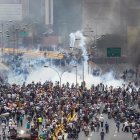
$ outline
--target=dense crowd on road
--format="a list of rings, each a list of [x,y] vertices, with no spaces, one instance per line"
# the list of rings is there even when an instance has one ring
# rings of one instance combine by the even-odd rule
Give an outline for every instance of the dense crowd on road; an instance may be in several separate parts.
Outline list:
[[[103,84],[102,83],[96,86],[93,85],[90,89],[86,89],[86,83],[84,82],[77,86],[73,84],[71,85],[68,83],[64,84],[60,87],[60,82],[53,83],[48,80],[45,84],[37,83],[32,82],[31,84],[25,85],[25,83],[21,86],[13,84],[14,85],[4,84],[0,84],[0,116],[1,126],[2,132],[0,136],[1,139],[6,139],[12,137],[11,131],[15,129],[15,132],[19,131],[21,128],[29,132],[32,140],[42,139],[45,140],[53,140],[55,135],[56,129],[58,125],[63,124],[63,128],[64,132],[58,132],[57,137],[58,140],[63,140],[64,138],[63,134],[66,133],[68,134],[68,139],[77,139],[80,131],[84,131],[86,136],[88,136],[90,131],[97,131],[100,135],[102,140],[104,140],[105,133],[109,133],[110,126],[108,122],[103,118],[105,113],[109,119],[113,119],[116,126],[118,132],[122,131],[130,133],[132,133],[132,139],[137,140],[140,135],[140,114],[136,106],[139,102],[140,88],[131,83],[115,88],[111,86],[110,87]],[[72,116],[76,113],[76,120],[68,121],[67,115],[69,114]],[[20,134],[16,133],[16,137]]]

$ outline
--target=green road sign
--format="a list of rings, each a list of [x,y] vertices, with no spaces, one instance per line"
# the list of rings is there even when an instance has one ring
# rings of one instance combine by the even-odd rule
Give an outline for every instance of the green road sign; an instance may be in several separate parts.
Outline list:
[[[22,31],[21,33],[20,31],[20,36],[23,37],[27,37],[28,36],[28,32]]]
[[[121,57],[121,48],[107,48],[107,57]]]

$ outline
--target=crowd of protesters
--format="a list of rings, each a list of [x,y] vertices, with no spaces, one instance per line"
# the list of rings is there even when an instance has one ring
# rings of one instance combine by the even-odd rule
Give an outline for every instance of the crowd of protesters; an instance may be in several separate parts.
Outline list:
[[[2,130],[1,139],[7,139],[6,129],[8,126],[8,134],[12,128],[13,129],[17,130],[24,127],[31,132],[31,139],[35,140],[39,139],[48,140],[52,140],[55,135],[55,131],[58,125],[63,124],[63,129],[65,133],[68,133],[68,138],[73,139],[77,139],[80,131],[84,131],[86,136],[88,136],[90,131],[95,131],[100,132],[101,140],[104,140],[105,133],[109,133],[109,123],[105,121],[103,114],[106,113],[109,119],[114,119],[116,126],[118,132],[122,131],[132,133],[132,139],[137,140],[140,135],[140,114],[135,108],[136,104],[137,105],[140,93],[140,88],[130,83],[121,87],[114,88],[111,86],[107,86],[102,83],[96,86],[93,85],[90,89],[86,89],[86,83],[84,82],[77,86],[73,84],[71,85],[68,83],[64,84],[60,87],[60,82],[53,83],[48,81],[44,84],[31,82],[31,84],[25,85],[25,83],[21,86],[13,84],[13,85],[0,84],[0,118]],[[68,114],[72,115],[77,114],[77,119],[69,122],[67,118]],[[59,131],[57,138],[58,140],[62,140],[64,139],[62,131]],[[23,123],[26,117],[26,124]]]

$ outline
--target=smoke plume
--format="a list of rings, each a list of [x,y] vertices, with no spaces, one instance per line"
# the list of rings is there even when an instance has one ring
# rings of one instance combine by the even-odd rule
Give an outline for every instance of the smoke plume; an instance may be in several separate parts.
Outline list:
[[[43,83],[46,81],[53,81],[51,82],[59,81],[60,79],[59,74],[60,75],[61,75],[62,84],[68,82],[71,84],[76,84],[76,70],[73,66],[69,66],[68,69],[62,68],[63,67],[53,65],[47,68],[44,68],[44,65],[48,65],[49,66],[48,60],[45,59],[47,58],[35,59],[30,62],[32,66],[30,69],[29,64],[29,60],[28,62],[26,56],[23,56],[22,62],[19,62],[25,65],[21,66],[21,69],[26,66],[28,70],[28,73],[24,72],[20,72],[16,73],[18,71],[19,67],[16,67],[15,70],[16,72],[11,71],[9,74],[8,80],[10,84],[14,83],[22,85],[25,80],[26,85],[32,82],[33,80],[35,83],[39,82]],[[109,72],[103,75],[98,76],[93,76],[92,73],[88,73],[88,64],[87,62],[88,60],[86,48],[85,39],[83,35],[80,31],[75,32],[77,33],[72,33],[71,35],[75,36],[76,39],[78,37],[80,40],[79,44],[84,56],[84,63],[80,64],[77,64],[77,71],[78,69],[77,76],[77,81],[79,85],[83,80],[83,71],[82,67],[84,66],[85,67],[84,78],[85,76],[84,80],[86,83],[86,85],[89,89],[93,84],[96,85],[97,85],[101,83],[105,84],[105,85],[117,87],[122,85],[123,83],[123,81],[119,79],[120,80],[116,80],[114,77],[114,73],[113,72]],[[75,42],[75,40],[71,40],[74,42]],[[73,39],[74,39],[74,37],[70,38]],[[63,72],[63,76],[62,74]]]
[[[134,65],[136,67],[138,67],[140,64],[140,39],[139,41],[140,32],[137,37],[133,40],[133,42],[129,44],[129,59],[133,66]]]

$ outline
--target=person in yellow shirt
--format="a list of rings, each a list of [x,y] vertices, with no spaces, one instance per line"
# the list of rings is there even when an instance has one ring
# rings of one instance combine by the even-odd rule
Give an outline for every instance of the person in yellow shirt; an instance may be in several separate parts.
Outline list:
[[[39,117],[38,120],[38,121],[41,126],[43,121],[42,117]]]

